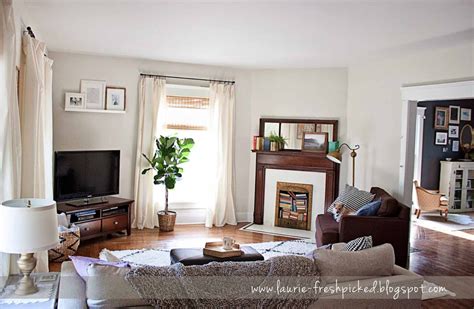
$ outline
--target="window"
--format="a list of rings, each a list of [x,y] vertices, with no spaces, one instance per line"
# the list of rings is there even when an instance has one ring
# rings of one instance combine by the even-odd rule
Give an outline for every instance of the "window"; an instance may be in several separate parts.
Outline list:
[[[209,131],[208,133],[210,115],[209,104],[209,87],[188,86],[169,84],[167,86],[167,99],[166,106],[163,110],[161,123],[162,125],[161,134],[166,135],[175,135],[181,138],[186,137],[194,139],[195,143],[190,155],[190,161],[183,165],[184,172],[182,179],[177,182],[175,189],[171,190],[169,196],[170,209],[199,208],[206,208],[210,182],[209,168],[212,163],[208,154],[209,146]]]

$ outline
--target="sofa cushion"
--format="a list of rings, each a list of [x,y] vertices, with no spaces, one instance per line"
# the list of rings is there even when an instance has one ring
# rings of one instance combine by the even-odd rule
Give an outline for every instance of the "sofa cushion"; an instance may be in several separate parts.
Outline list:
[[[384,244],[372,248],[360,251],[317,250],[314,251],[314,260],[320,271],[323,281],[329,283],[333,283],[337,280],[341,282],[376,276],[388,276],[392,274],[395,262],[394,248],[389,244]]]
[[[344,190],[328,208],[326,212],[332,213],[334,208],[336,204],[341,203],[345,205],[343,206],[350,210],[355,212],[363,206],[368,203],[372,201],[374,197],[374,194],[359,189],[351,186],[347,184]]]
[[[355,215],[360,216],[373,216],[377,215],[377,213],[382,203],[383,202],[379,199],[377,199],[365,205],[357,211]]]
[[[399,215],[401,208],[401,207],[396,199],[391,196],[391,195],[381,188],[377,187],[373,187],[371,190],[371,193],[375,194],[375,198],[381,200],[381,204],[379,209],[377,213],[377,216],[384,217],[395,217]]]
[[[144,306],[148,305],[125,279],[125,277],[132,268],[121,268],[96,264],[91,264],[87,270],[89,276],[86,286],[87,303],[90,308],[112,308],[123,307]]]
[[[339,225],[333,218],[331,214],[325,213],[327,214],[321,214],[317,216],[316,223],[316,237],[317,245],[320,246],[333,243],[337,243],[339,240]]]
[[[129,263],[121,261],[111,262],[106,261],[95,258],[80,256],[70,256],[71,261],[72,261],[77,272],[85,281],[88,279],[88,274],[87,270],[88,266],[94,263],[97,264],[107,265],[117,267],[129,267]]]
[[[363,236],[350,241],[344,246],[343,251],[358,251],[367,249],[372,248],[372,236]]]

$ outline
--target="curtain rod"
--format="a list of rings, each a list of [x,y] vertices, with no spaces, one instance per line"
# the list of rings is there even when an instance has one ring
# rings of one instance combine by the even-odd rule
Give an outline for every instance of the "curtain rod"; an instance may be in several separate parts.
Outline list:
[[[159,77],[175,79],[192,80],[199,81],[218,82],[228,83],[235,84],[235,81],[221,80],[208,79],[196,78],[186,77],[174,76],[164,75],[154,74],[144,73],[140,73],[140,76],[155,77]]]

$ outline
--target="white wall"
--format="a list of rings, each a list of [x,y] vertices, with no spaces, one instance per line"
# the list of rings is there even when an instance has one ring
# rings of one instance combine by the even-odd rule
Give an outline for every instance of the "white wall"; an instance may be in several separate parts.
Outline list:
[[[357,156],[356,185],[364,189],[368,189],[372,186],[380,186],[393,193],[398,197],[402,197],[402,192],[398,192],[400,163],[401,114],[402,108],[400,87],[407,84],[428,83],[446,80],[466,79],[474,76],[474,60],[473,46],[471,42],[455,44],[449,44],[444,47],[434,47],[430,49],[416,50],[406,53],[402,50],[395,56],[388,56],[381,58],[364,60],[349,67],[348,82],[348,138],[351,143],[358,143],[362,146]]]
[[[340,136],[345,137],[345,123],[347,93],[347,71],[343,69],[273,70],[250,71],[237,69],[122,58],[51,52],[50,57],[54,60],[53,71],[53,101],[54,147],[55,151],[62,150],[89,149],[120,149],[122,158],[120,196],[133,198],[134,171],[138,113],[137,104],[138,95],[137,91],[140,72],[153,72],[172,75],[236,80],[235,173],[235,195],[237,216],[239,221],[251,221],[253,216],[254,191],[255,155],[250,152],[252,136],[258,134],[258,120],[264,116],[314,118],[335,118],[340,120]],[[79,92],[81,79],[93,79],[106,80],[109,85],[123,86],[127,88],[127,114],[105,114],[64,112],[64,92]]]

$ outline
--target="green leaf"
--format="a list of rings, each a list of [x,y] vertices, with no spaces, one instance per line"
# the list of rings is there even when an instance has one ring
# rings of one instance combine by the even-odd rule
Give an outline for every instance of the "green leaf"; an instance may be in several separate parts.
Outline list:
[[[145,169],[142,171],[142,175],[146,174],[148,171],[152,169],[153,168],[148,168],[146,169]]]
[[[168,189],[172,189],[174,188],[176,183],[176,179],[175,178],[170,176],[171,177],[166,177],[165,180],[165,184]]]

